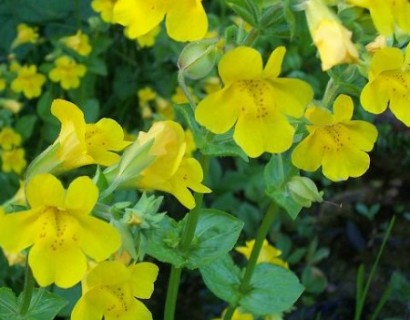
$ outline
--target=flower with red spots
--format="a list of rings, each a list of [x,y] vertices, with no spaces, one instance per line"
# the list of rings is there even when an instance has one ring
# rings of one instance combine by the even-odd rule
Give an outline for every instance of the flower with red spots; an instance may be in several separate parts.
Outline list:
[[[40,174],[31,179],[28,183],[26,189],[26,196],[31,209],[2,216],[0,226],[0,245],[6,250],[12,253],[17,253],[27,248],[31,248],[28,257],[28,261],[33,273],[34,277],[40,286],[47,286],[53,283],[62,288],[68,288],[79,282],[87,271],[87,256],[99,262],[105,260],[118,249],[121,243],[120,235],[113,226],[89,215],[98,199],[98,190],[89,177],[80,177],[74,180],[66,191],[58,179],[50,174]]]

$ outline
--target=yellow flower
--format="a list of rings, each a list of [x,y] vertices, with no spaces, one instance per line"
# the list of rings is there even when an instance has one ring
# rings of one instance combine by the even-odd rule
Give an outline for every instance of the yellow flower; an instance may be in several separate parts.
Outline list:
[[[101,14],[101,16],[102,20],[108,23],[113,23],[113,16],[114,6],[117,1],[118,0],[92,0],[91,5],[93,10]]]
[[[103,319],[140,320],[152,320],[152,315],[145,305],[136,298],[143,299],[147,299],[151,297],[154,289],[154,283],[158,274],[158,267],[152,263],[144,262],[131,265],[127,267],[120,262],[116,261],[107,261],[99,264],[89,272],[83,284],[83,291],[82,296],[73,309],[71,316],[71,320],[80,320],[89,319],[98,320]]]
[[[24,266],[26,262],[26,256],[22,253],[21,252],[17,253],[11,253],[3,250],[3,253],[7,261],[9,266],[16,266],[14,265]]]
[[[182,128],[178,123],[171,121],[162,121],[154,123],[147,133],[143,132],[140,133],[137,140],[141,144],[143,144],[151,139],[155,139],[150,151],[155,158],[152,164],[143,170],[137,181],[137,187],[148,190],[152,189],[167,192],[172,194],[187,208],[192,209],[195,205],[195,200],[188,188],[200,193],[207,193],[212,191],[202,184],[203,176],[202,169],[198,161],[193,158],[184,158],[186,147],[185,134]]]
[[[224,55],[219,64],[219,73],[225,86],[220,90],[208,96],[198,104],[195,114],[197,121],[213,133],[221,134],[226,132],[235,125],[235,129],[233,137],[236,143],[251,157],[257,157],[264,152],[277,153],[284,152],[292,145],[295,129],[289,124],[287,116],[298,118],[302,116],[306,106],[313,96],[313,92],[309,85],[302,80],[278,78],[285,51],[285,47],[279,47],[273,51],[264,69],[261,56],[257,50],[247,47],[237,47]]]
[[[347,63],[356,63],[358,60],[358,52],[351,40],[352,32],[345,28],[334,13],[320,0],[310,0],[306,2],[306,7],[305,9],[307,21],[312,38],[319,52],[322,63],[322,69],[327,70],[338,64]]]
[[[143,88],[138,90],[137,94],[139,99],[139,103],[142,104],[149,102],[155,99],[157,95],[156,93],[151,87],[147,86]]]
[[[6,87],[6,81],[5,79],[1,77],[1,71],[0,73],[0,91],[4,90]]]
[[[20,146],[22,140],[20,134],[16,133],[13,129],[9,127],[6,127],[0,130],[0,146],[5,150],[9,150],[13,148],[15,146]]]
[[[208,26],[208,20],[201,0],[176,0],[172,1],[156,0],[119,0],[114,7],[114,21],[126,27],[128,37],[132,39],[137,38],[149,32],[161,23],[166,15],[166,27],[168,35],[173,39],[177,41],[192,41],[201,39],[205,36]]]
[[[366,111],[377,114],[383,113],[388,106],[396,117],[406,125],[410,127],[410,114],[409,110],[410,96],[410,44],[409,44],[404,55],[400,49],[387,47],[378,50],[374,55],[370,64],[369,77],[369,81],[362,90],[360,100],[363,107]]]
[[[208,94],[210,94],[216,92],[222,88],[222,85],[220,80],[219,77],[213,76],[215,77],[210,77],[206,79],[204,84],[203,87],[204,91]]]
[[[378,32],[383,35],[387,36],[391,36],[397,27],[398,27],[407,32],[410,32],[410,22],[409,18],[410,14],[410,3],[405,0],[347,0],[352,4],[358,6],[363,7],[369,10],[374,24]]]
[[[17,113],[22,109],[23,105],[22,103],[17,101],[18,100],[10,99],[0,99],[0,106],[16,114]]]
[[[67,47],[73,50],[79,54],[83,56],[88,56],[92,50],[92,48],[89,43],[89,38],[87,34],[83,34],[81,30],[78,30],[76,34],[71,36],[66,37],[61,40]]]
[[[80,78],[84,76],[86,72],[86,67],[81,64],[77,64],[73,59],[68,56],[60,56],[55,62],[56,67],[49,72],[49,78],[54,82],[61,82],[61,87],[67,90],[71,89],[78,88],[80,84]]]
[[[66,191],[60,181],[50,174],[40,174],[29,180],[26,189],[27,200],[30,206],[30,210],[18,212],[4,216],[0,225],[0,243],[6,250],[16,253],[25,249],[31,247],[28,257],[28,261],[36,280],[40,286],[47,286],[53,283],[62,288],[68,288],[79,282],[83,277],[87,268],[87,256],[97,261],[102,261],[106,259],[118,249],[121,244],[120,235],[114,227],[90,215],[93,208],[98,198],[98,189],[89,177],[79,177],[70,184]]]
[[[171,100],[173,103],[178,104],[184,104],[189,102],[183,91],[181,87],[178,86],[175,90],[175,93],[172,95]],[[194,95],[193,89],[190,87],[188,87],[188,90],[195,100],[196,100],[196,97]]]
[[[161,30],[160,26],[156,26],[155,28],[145,34],[140,36],[136,38],[136,40],[138,44],[141,48],[147,47],[153,47],[155,43],[156,38],[160,32]],[[128,31],[130,29],[126,29],[128,33]]]
[[[14,79],[11,84],[11,88],[13,91],[18,93],[23,92],[26,98],[31,99],[40,96],[41,92],[41,86],[45,83],[46,79],[44,75],[37,73],[37,66],[33,65],[18,66],[20,67],[16,70],[17,74],[17,78]]]
[[[322,165],[323,174],[329,179],[333,181],[345,180],[349,177],[358,177],[364,174],[369,167],[370,159],[367,153],[372,150],[377,137],[377,130],[375,126],[364,121],[356,120],[351,120],[353,113],[353,101],[349,96],[341,95],[335,101],[333,107],[334,115],[326,109],[315,107],[309,108],[306,112],[305,117],[312,123],[306,127],[310,134],[297,145],[292,154],[292,161],[295,166],[306,171],[315,171]]]
[[[269,244],[269,242],[265,239],[263,243],[262,248],[258,257],[257,263],[269,263],[277,265],[284,268],[289,268],[287,262],[286,262],[279,258],[281,251]],[[245,246],[235,248],[236,251],[244,255],[248,259],[249,259],[255,243],[255,240],[249,240],[251,241],[246,241]]]
[[[13,171],[18,174],[20,174],[25,168],[27,164],[26,160],[25,159],[25,153],[24,149],[20,148],[16,148],[11,150],[3,151],[1,155],[2,163],[2,171],[6,172],[10,172]]]
[[[254,318],[252,314],[244,313],[241,312],[240,309],[236,309],[233,314],[231,320],[254,320]],[[221,318],[212,319],[215,320],[223,320],[224,316],[225,316],[226,310],[224,310],[222,314]]]
[[[367,44],[365,48],[366,48],[367,52],[374,54],[376,52],[380,49],[386,47],[387,45],[387,39],[385,36],[381,35],[379,35],[371,42]]]
[[[155,105],[157,114],[161,116],[161,119],[169,120],[173,120],[175,117],[175,113],[171,103],[167,100],[161,97],[157,97],[155,100]]]
[[[84,115],[80,109],[72,103],[61,99],[57,99],[52,102],[51,112],[61,123],[61,129],[58,137],[52,146],[47,149],[34,160],[30,168],[31,170],[30,174],[44,172],[51,172],[58,173],[91,164],[97,164],[105,166],[109,166],[119,161],[120,156],[112,151],[120,151],[130,144],[124,140],[124,133],[122,127],[115,121],[108,118],[103,118],[96,123],[86,124],[84,119]]]
[[[39,37],[37,28],[33,28],[23,23],[22,23],[17,26],[17,36],[15,40],[13,42],[11,46],[11,49],[13,49],[20,45],[28,43],[36,43]]]

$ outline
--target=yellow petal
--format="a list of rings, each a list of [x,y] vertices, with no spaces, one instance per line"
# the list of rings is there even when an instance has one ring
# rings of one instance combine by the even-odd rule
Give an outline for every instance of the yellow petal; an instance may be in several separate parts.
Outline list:
[[[128,310],[125,312],[121,314],[121,320],[152,320],[152,315],[151,313],[143,303],[135,299],[133,299],[127,304]],[[106,311],[104,320],[117,320],[118,318],[117,313],[115,312],[107,312]]]
[[[66,208],[78,214],[89,214],[94,207],[97,201],[99,192],[97,188],[89,177],[83,176],[75,179],[68,187],[66,196],[65,203]]]
[[[87,264],[85,256],[79,247],[68,245],[58,246],[57,249],[53,249],[49,242],[41,242],[35,244],[30,251],[29,256],[29,264],[32,269],[34,277],[40,286],[47,286],[53,283],[62,288],[68,288],[73,286],[81,280],[87,269]]]
[[[61,207],[64,205],[65,192],[64,188],[59,180],[54,176],[50,174],[38,174],[31,179],[28,183],[26,191],[27,196],[27,200],[31,207],[34,208],[42,206]]]
[[[296,146],[292,153],[292,162],[297,168],[308,171],[316,171],[321,165],[324,151],[323,147],[323,143],[319,136],[318,136],[314,131],[310,134]]]
[[[116,228],[106,222],[91,216],[86,216],[84,217],[78,217],[81,228],[78,232],[78,242],[83,251],[90,257],[97,261],[101,261],[106,259],[117,250],[118,250],[121,244],[121,238]]]
[[[101,286],[114,286],[119,285],[128,281],[131,274],[127,267],[121,263],[117,261],[104,261],[91,270],[87,276],[86,280],[86,284],[89,289]],[[111,276],[115,274],[115,277]]]
[[[114,21],[128,28],[127,32],[127,36],[133,39],[143,35],[155,28],[164,18],[167,6],[166,1],[162,0],[119,0],[114,7]]]
[[[29,210],[2,216],[0,222],[0,244],[4,249],[13,253],[17,253],[30,246],[33,244],[40,230],[40,228],[37,220],[39,212],[35,210]]]
[[[134,265],[130,267],[131,273],[132,274],[131,279],[132,293],[135,297],[145,299],[149,299],[153,293],[154,287],[154,283],[157,278],[159,270],[155,264],[147,262],[143,262]]]
[[[252,80],[261,78],[262,74],[262,68],[263,64],[261,55],[258,51],[252,48],[248,47],[240,46],[226,53],[221,59],[218,66],[219,74],[222,80],[226,86],[230,84],[235,81],[242,80]]]
[[[389,101],[388,90],[386,90],[386,83],[383,78],[378,78],[366,84],[361,93],[360,100],[362,107],[367,111],[375,114],[379,114],[386,110]]]
[[[305,118],[309,120],[309,122],[315,125],[329,125],[334,123],[334,118],[330,111],[326,109],[317,107],[311,107],[306,110],[305,114]]]
[[[234,87],[231,86],[211,94],[206,97],[199,103],[195,111],[195,117],[198,122],[212,132],[218,134],[225,133],[232,127],[238,118],[242,95]]]
[[[240,116],[236,125],[234,135],[233,137],[235,141],[244,151],[249,157],[259,157],[263,152],[278,153],[286,151],[292,145],[294,132],[294,128],[287,121],[286,117],[272,110],[264,119],[258,119],[254,114],[245,114]]]
[[[129,141],[124,141],[124,133],[123,129],[120,124],[114,120],[109,118],[102,118],[94,125],[100,129],[103,135],[107,148],[114,151],[120,151],[132,143]]]
[[[275,92],[275,100],[279,109],[284,113],[295,118],[299,118],[303,116],[305,109],[308,104],[313,98],[313,91],[311,87],[305,82],[301,80],[297,79],[290,79],[281,78],[271,81]]]
[[[84,115],[82,111],[74,104],[68,101],[61,99],[55,99],[51,106],[51,112],[61,123],[61,130],[59,135],[59,139],[61,142],[65,140],[74,130],[77,134],[78,137],[85,137],[85,124]]]
[[[177,41],[193,41],[202,39],[206,34],[208,27],[208,23],[207,16],[200,0],[181,0],[177,1],[172,1],[166,16],[166,25],[167,31],[170,37]]]
[[[372,124],[364,121],[357,120],[351,121],[342,125],[347,129],[346,135],[347,135],[351,138],[348,142],[351,146],[355,146],[361,150],[368,152],[372,150],[375,142],[376,142],[378,134],[376,127]]]
[[[343,94],[340,94],[336,99],[333,105],[334,120],[337,122],[347,121],[351,120],[353,114],[353,110],[354,108],[352,99],[348,96]]]
[[[400,49],[396,48],[386,47],[377,51],[374,56],[372,60],[370,65],[369,80],[371,80],[382,72],[387,70],[391,70],[400,69],[403,64],[403,55]]]
[[[284,56],[286,52],[286,48],[284,46],[280,46],[275,49],[271,54],[263,71],[263,77],[267,79],[273,79],[278,77],[281,71],[281,67]]]
[[[103,312],[102,309],[98,306],[88,301],[86,296],[82,296],[75,305],[72,311],[71,316],[71,320],[85,320],[83,319],[92,320],[101,320],[103,316]]]
[[[396,94],[391,96],[390,105],[390,109],[395,116],[407,126],[410,127],[410,114],[409,110],[410,98],[410,93],[405,93],[407,94]]]
[[[382,34],[388,36],[393,34],[394,28],[394,18],[390,6],[389,8],[390,1],[382,0],[378,1],[372,0],[375,2],[370,9],[371,16],[374,24],[377,30]]]
[[[362,175],[366,172],[369,167],[370,161],[368,154],[362,151],[352,148],[346,147],[339,152],[325,153],[323,159],[322,167],[323,173],[327,178],[333,181],[342,181],[347,179],[350,177],[358,177]]]

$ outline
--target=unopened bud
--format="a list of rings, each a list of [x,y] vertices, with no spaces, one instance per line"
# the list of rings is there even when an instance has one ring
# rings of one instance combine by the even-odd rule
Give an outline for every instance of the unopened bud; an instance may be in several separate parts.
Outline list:
[[[180,70],[184,76],[194,80],[203,78],[212,70],[214,66],[216,61],[217,51],[217,45],[218,39],[207,39],[195,42],[192,42],[185,46],[180,55],[178,61],[178,66]]]
[[[306,177],[295,176],[290,179],[291,180],[287,183],[287,187],[292,198],[296,202],[304,207],[310,207],[313,202],[323,202],[322,193],[323,192],[319,192],[314,182],[310,179]]]

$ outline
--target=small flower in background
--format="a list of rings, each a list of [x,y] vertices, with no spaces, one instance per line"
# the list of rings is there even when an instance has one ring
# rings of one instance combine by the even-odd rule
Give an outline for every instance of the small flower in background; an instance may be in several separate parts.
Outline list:
[[[382,35],[378,35],[374,40],[366,45],[366,49],[369,53],[373,54],[382,48],[387,47],[387,39],[386,37]]]
[[[282,252],[273,246],[269,244],[269,242],[265,239],[263,243],[262,248],[258,257],[257,263],[269,263],[277,265],[284,268],[289,269],[288,263],[279,258]],[[255,243],[255,240],[246,241],[245,246],[235,248],[236,251],[244,255],[248,259],[249,259]]]
[[[159,96],[155,99],[155,104],[156,114],[159,115],[159,120],[174,120],[175,116],[175,113],[171,103],[167,100]]]
[[[3,150],[1,153],[2,167],[2,171],[5,172],[11,172],[13,171],[18,174],[21,174],[25,168],[27,164],[26,160],[25,159],[25,153],[24,149],[20,148],[15,148],[11,150]]]
[[[197,149],[193,135],[191,130],[187,129],[183,132],[185,132],[185,141],[186,145],[185,156],[187,157],[191,157],[194,151]]]
[[[36,27],[31,27],[26,24],[22,23],[17,26],[17,36],[12,43],[11,48],[12,50],[17,47],[23,44],[30,43],[36,43],[39,37],[38,30]]]
[[[220,78],[215,76],[211,77],[209,77],[205,79],[205,81],[203,85],[203,89],[205,92],[208,95],[218,91],[222,88],[222,84]]]
[[[104,261],[120,247],[121,241],[119,233],[113,226],[90,215],[93,208],[98,198],[98,189],[89,177],[81,177],[74,179],[66,191],[58,179],[50,174],[39,174],[28,181],[26,188],[26,196],[31,209],[10,214],[3,217],[0,226],[0,244],[8,251],[16,253],[31,247],[28,257],[28,261],[36,280],[40,286],[47,286],[53,283],[62,288],[68,288],[79,282],[83,277],[87,268],[87,256],[97,261]]]
[[[96,12],[100,13],[102,20],[108,23],[113,23],[114,6],[117,1],[118,0],[92,0],[91,5],[92,9]]]
[[[136,38],[137,44],[138,42],[139,47],[143,48],[147,48],[152,47],[154,46],[156,38],[160,32],[161,30],[160,26],[156,26],[156,27],[147,33]],[[124,29],[127,30],[129,29]]]
[[[329,69],[336,65],[344,63],[357,63],[359,55],[357,50],[351,40],[352,32],[345,28],[334,13],[320,0],[309,0],[304,3],[307,21],[310,33],[319,53],[322,64],[322,68],[324,71]]]
[[[406,32],[410,32],[410,3],[405,0],[348,0],[348,3],[368,9],[369,11],[375,27],[379,33],[386,36],[390,36],[399,28]]]
[[[0,91],[3,91],[6,87],[6,80],[3,78],[2,77],[1,70],[0,72]]]
[[[75,105],[67,100],[57,99],[52,102],[51,112],[61,123],[61,129],[59,135],[54,144],[40,154],[31,164],[27,174],[29,176],[35,173],[48,172],[57,173],[66,171],[83,166],[91,164],[97,164],[105,166],[109,166],[119,161],[120,157],[115,151],[121,151],[131,143],[124,140],[124,132],[121,126],[114,120],[107,118],[103,118],[96,123],[86,124],[84,118],[83,112]]]
[[[153,292],[154,286],[158,273],[158,268],[155,264],[146,262],[132,264],[128,267],[117,261],[107,261],[99,264],[90,271],[83,282],[83,289],[82,296],[74,307],[71,316],[71,320],[96,319],[94,320],[107,319],[125,319],[152,320],[152,314],[139,299],[149,299]]]
[[[272,53],[264,69],[261,55],[256,49],[240,46],[226,53],[219,62],[219,73],[224,84],[224,88],[205,97],[198,105],[195,112],[196,120],[212,132],[218,134],[225,133],[235,125],[233,139],[251,157],[258,157],[264,152],[277,153],[284,152],[292,145],[295,129],[288,121],[287,116],[301,118],[305,108],[313,97],[313,92],[309,85],[302,80],[294,79],[278,78],[285,51],[285,47],[278,47]]]
[[[137,186],[142,189],[147,190],[153,189],[171,193],[187,208],[192,209],[195,205],[195,200],[188,188],[200,193],[208,193],[212,191],[202,184],[203,176],[202,169],[198,161],[193,158],[184,158],[186,147],[185,134],[182,128],[178,123],[171,121],[161,121],[153,124],[148,133],[140,132],[137,141],[141,144],[143,144],[151,139],[155,139],[149,153],[156,157],[152,164],[142,171],[137,181]]]
[[[80,78],[84,76],[86,72],[86,67],[82,64],[77,64],[74,59],[68,56],[62,56],[57,58],[55,62],[55,68],[49,72],[49,78],[54,82],[60,82],[61,87],[66,90],[78,88],[80,85]]]
[[[114,21],[124,26],[128,29],[126,32],[128,37],[132,39],[137,38],[149,32],[161,23],[166,15],[165,22],[168,35],[173,39],[177,41],[192,41],[201,39],[205,36],[208,26],[208,18],[200,0],[177,0],[169,2],[165,2],[161,0],[118,0],[114,7]]]
[[[24,96],[29,99],[34,98],[40,96],[41,92],[41,88],[45,82],[46,78],[43,74],[37,73],[37,67],[34,65],[27,65],[21,66],[15,65],[13,70],[16,70],[18,76],[13,80],[11,84],[11,88],[14,92],[18,93],[23,92]]]
[[[409,110],[410,98],[410,43],[407,47],[404,55],[399,48],[391,48],[387,47],[379,49],[374,55],[371,61],[368,75],[369,81],[364,87],[361,93],[360,100],[363,107],[366,111],[376,114],[381,114],[388,106],[394,115],[407,126],[410,126],[410,114]]]
[[[13,129],[9,127],[5,127],[0,130],[0,145],[2,149],[7,150],[11,150],[13,147],[20,146],[22,140],[20,134],[16,133]]]
[[[23,108],[23,104],[20,102],[16,100],[12,99],[1,99],[0,97],[0,107],[1,107],[10,111],[15,114],[16,114]]]
[[[147,86],[143,88],[138,90],[137,93],[137,97],[138,95],[140,105],[152,101],[156,98],[157,94],[151,87]]]
[[[348,179],[350,177],[358,177],[364,174],[369,167],[370,161],[370,156],[366,153],[372,150],[378,134],[376,128],[373,124],[359,120],[351,120],[353,113],[353,101],[349,96],[341,95],[335,101],[333,107],[333,114],[326,109],[315,107],[307,109],[305,116],[311,123],[307,128],[309,135],[298,144],[293,151],[292,156],[292,162],[298,168],[308,171],[315,171],[322,165],[323,174],[329,179],[333,181],[339,181]]]
[[[91,53],[92,49],[91,45],[89,43],[89,38],[87,34],[85,34],[80,30],[79,29],[75,35],[74,35],[62,38],[61,41],[64,45],[73,50],[79,54],[83,56],[87,56]]]
[[[189,102],[183,91],[181,87],[178,86],[175,90],[174,94],[171,97],[171,101],[176,104],[182,104],[189,103]],[[193,97],[194,101],[197,101],[197,99],[194,93],[194,90],[190,87],[188,87],[188,90],[192,97]]]

